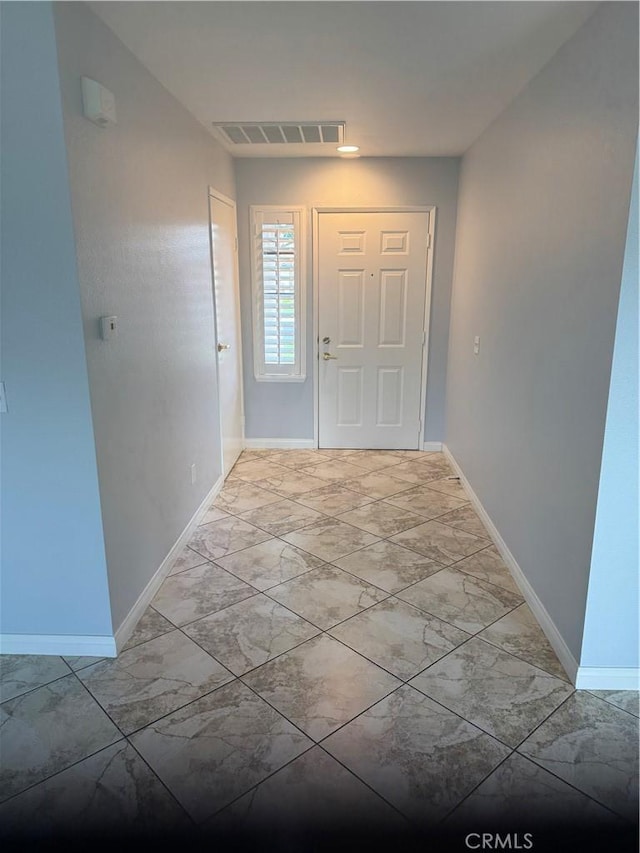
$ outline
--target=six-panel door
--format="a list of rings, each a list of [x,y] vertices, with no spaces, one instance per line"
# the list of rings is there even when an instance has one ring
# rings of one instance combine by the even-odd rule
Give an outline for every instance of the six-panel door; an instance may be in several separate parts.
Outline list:
[[[420,413],[429,221],[427,212],[382,213],[320,213],[318,234],[319,362],[319,447],[414,449],[419,447]]]

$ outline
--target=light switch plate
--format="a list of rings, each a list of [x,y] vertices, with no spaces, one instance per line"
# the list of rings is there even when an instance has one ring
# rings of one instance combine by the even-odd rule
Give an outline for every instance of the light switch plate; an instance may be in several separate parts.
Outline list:
[[[100,318],[101,332],[101,336],[103,340],[107,341],[117,336],[118,330],[117,320],[118,321],[117,316],[104,316]]]

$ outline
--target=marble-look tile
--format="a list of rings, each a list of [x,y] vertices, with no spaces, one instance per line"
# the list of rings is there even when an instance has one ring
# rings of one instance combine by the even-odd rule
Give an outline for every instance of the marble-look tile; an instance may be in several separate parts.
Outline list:
[[[61,657],[44,655],[1,655],[0,660],[0,703],[13,698],[69,674],[70,668]]]
[[[520,591],[508,568],[502,559],[496,547],[492,545],[483,549],[468,557],[456,563],[456,569],[483,581],[503,587],[519,595]]]
[[[402,450],[396,450],[390,451],[402,460],[411,460],[411,459],[419,461],[431,458],[438,458],[444,456],[441,452],[407,449]]]
[[[445,565],[455,562],[485,547],[489,544],[487,540],[448,526],[435,521],[429,521],[393,536],[392,541],[410,548]]]
[[[202,822],[311,746],[310,740],[247,687],[236,681],[211,693],[132,736],[132,743],[194,820]]]
[[[129,639],[125,644],[120,651],[122,652],[174,630],[174,625],[159,613],[149,606],[137,624]]]
[[[336,565],[372,584],[386,591],[395,593],[441,570],[444,566],[390,541],[380,541],[334,561]]]
[[[402,462],[387,471],[393,476],[406,481],[415,485],[420,485],[430,481],[440,479],[451,474],[451,470],[445,459],[435,461],[427,461],[421,462],[414,460]]]
[[[407,828],[404,819],[387,803],[317,745],[267,779],[217,815],[210,824],[213,830],[228,833],[250,829],[254,832],[284,832],[289,840],[296,830],[332,834],[366,830],[367,837],[373,831],[400,833]]]
[[[269,458],[262,458],[245,462],[241,462],[235,465],[233,470],[236,477],[241,480],[249,482],[254,482],[271,477],[278,477],[282,475],[283,471],[283,466],[276,464]]]
[[[329,461],[330,457],[319,450],[287,450],[273,455],[270,461],[297,470],[305,466],[317,464],[324,462]]]
[[[265,530],[273,536],[279,536],[307,525],[324,517],[323,514],[293,501],[284,499],[261,508],[242,513],[239,517],[255,526]]]
[[[215,560],[235,551],[263,542],[270,538],[269,534],[240,519],[233,517],[229,518],[198,527],[188,544],[190,548],[210,560]]]
[[[279,496],[250,483],[239,480],[235,480],[226,483],[214,503],[214,509],[219,508],[227,513],[238,514],[272,504],[280,500]]]
[[[410,489],[412,485],[406,481],[392,476],[384,470],[382,471],[373,471],[362,476],[349,479],[343,482],[346,487],[356,492],[360,492],[368,497],[375,499],[382,499]]]
[[[286,541],[328,562],[359,549],[376,541],[376,537],[364,531],[333,518],[327,518],[317,523],[287,534],[281,537]]]
[[[402,464],[403,459],[399,456],[397,451],[373,450],[356,450],[349,460],[360,467],[364,468],[369,471],[374,471],[384,469],[394,465]]]
[[[245,682],[306,733],[315,740],[320,740],[397,687],[401,682],[330,637],[323,635],[312,639],[243,677]]]
[[[230,673],[194,642],[179,631],[173,631],[121,653],[117,658],[97,664],[78,673],[78,677],[124,733],[128,734],[228,682],[233,677]]]
[[[418,823],[434,824],[441,819],[456,805],[508,755],[509,751],[504,745],[408,686],[403,686],[358,717],[326,740],[322,746],[405,815]]]
[[[214,505],[208,508],[208,509],[202,517],[200,521],[200,525],[210,523],[228,517],[228,513],[217,507]]]
[[[318,452],[324,456],[333,459],[340,459],[345,458],[359,452],[353,449],[331,448],[320,448]]]
[[[253,587],[262,591],[291,579],[323,564],[323,560],[278,539],[272,539],[263,543],[232,554],[219,560],[219,565],[248,583]]]
[[[439,572],[398,593],[398,597],[470,633],[476,633],[523,602],[523,598],[500,587],[477,580],[454,569],[444,569]]]
[[[302,473],[308,474],[329,482],[337,481],[359,476],[366,473],[366,469],[358,466],[348,459],[343,459],[339,460],[328,460],[321,463],[308,466],[302,469]]]
[[[123,740],[81,761],[0,806],[0,835],[14,839],[18,837],[50,839],[64,837],[77,839],[103,831],[110,837],[115,829],[127,837],[176,831],[188,831],[190,822],[183,810],[132,747]]]
[[[418,486],[402,493],[388,498],[387,502],[400,508],[408,510],[422,516],[426,519],[436,518],[452,510],[466,506],[465,502],[446,494],[435,491],[424,486]]]
[[[403,680],[409,679],[469,638],[468,634],[397,599],[387,599],[331,629],[329,633],[369,659]]]
[[[539,829],[576,828],[618,826],[620,821],[614,814],[583,794],[517,753],[512,753],[447,819],[444,825],[459,828],[475,828],[480,826],[484,829],[499,827],[513,831],[517,829],[528,829],[534,836]]]
[[[332,565],[326,565],[308,572],[269,590],[270,596],[320,628],[326,629],[376,603],[387,597],[387,593]]]
[[[472,534],[488,539],[490,538],[486,529],[476,512],[470,504],[466,504],[439,517],[438,521],[442,523],[465,531]]]
[[[63,659],[74,672],[94,664],[103,660],[104,658],[100,657],[84,656],[71,656],[73,657],[65,656]]]
[[[372,502],[373,499],[359,493],[346,488],[342,484],[334,483],[322,488],[311,491],[297,498],[297,502],[328,515],[337,515],[341,513]]]
[[[181,626],[256,594],[256,590],[225,570],[214,564],[207,564],[167,578],[152,601],[152,606],[176,626]]]
[[[640,717],[640,695],[638,690],[590,690],[589,692],[609,703],[637,717]]]
[[[453,470],[450,463],[445,454],[441,451],[432,451],[426,452],[422,451],[413,459],[421,464],[430,466],[433,470],[440,470],[443,472],[443,476],[447,476],[453,474]]]
[[[446,494],[464,501],[468,501],[469,499],[459,479],[455,476],[451,476],[440,479],[429,481],[427,487]]]
[[[169,573],[171,575],[205,564],[207,561],[205,557],[189,548],[185,547],[175,561]]]
[[[17,793],[120,739],[121,733],[73,674],[64,677],[0,705],[0,753],[2,760],[0,767],[0,801]]]
[[[568,677],[556,654],[526,603],[512,611],[482,631],[479,636],[483,639],[559,678],[569,681]]]
[[[289,498],[295,498],[306,493],[322,487],[327,481],[304,472],[280,466],[283,470],[283,474],[270,476],[269,478],[258,481],[258,485],[265,489],[269,490],[282,497]]]
[[[513,747],[517,745],[574,691],[571,685],[477,638],[473,638],[441,659],[411,681],[412,685],[451,710]]]
[[[264,459],[284,452],[278,448],[250,448],[243,450],[237,460],[236,464],[240,464],[247,461],[258,459]]]
[[[318,634],[318,629],[276,602],[260,594],[189,625],[183,630],[196,642],[236,675],[241,675]]]
[[[638,720],[631,715],[584,691],[577,691],[520,746],[519,751],[554,774],[629,820],[637,821],[638,811]]]
[[[380,537],[387,537],[423,523],[424,518],[406,510],[394,506],[383,501],[379,501],[347,512],[338,516],[339,519]]]

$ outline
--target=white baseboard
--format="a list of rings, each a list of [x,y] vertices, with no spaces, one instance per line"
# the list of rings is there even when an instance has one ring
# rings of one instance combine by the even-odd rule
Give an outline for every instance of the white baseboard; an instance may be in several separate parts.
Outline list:
[[[316,449],[316,444],[314,439],[299,439],[265,438],[245,438],[244,444],[246,449],[278,449],[282,450],[291,449]]]
[[[579,666],[575,683],[576,689],[616,691],[635,690],[640,690],[640,669],[629,667],[597,667]]]
[[[424,441],[422,445],[422,450],[430,452],[440,452],[443,450],[443,446],[442,442],[430,441]]]
[[[457,462],[445,444],[443,444],[443,450],[469,496],[470,500],[481,519],[501,556],[511,573],[525,600],[557,655],[569,678],[575,683],[578,672],[578,664],[543,604],[532,587],[477,496],[470,485]]]
[[[200,520],[224,485],[224,479],[221,475],[206,496],[169,552],[115,633],[115,644],[118,653],[130,637],[137,624],[164,580],[169,573],[175,561],[191,537]]]
[[[116,653],[116,642],[114,636],[106,635],[78,635],[2,634],[0,638],[0,653],[4,655],[42,655],[106,657],[114,657]]]

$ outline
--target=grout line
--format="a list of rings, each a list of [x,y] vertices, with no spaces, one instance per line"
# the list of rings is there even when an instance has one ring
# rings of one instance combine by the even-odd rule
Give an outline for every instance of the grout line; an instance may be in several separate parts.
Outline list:
[[[75,675],[74,671],[70,669],[70,671],[57,676],[50,680],[29,688],[18,694],[2,700],[0,703],[0,707],[4,707],[7,703],[19,700],[29,695],[42,688],[47,687],[57,682],[69,677],[69,675]],[[69,666],[65,660],[64,663]]]
[[[610,707],[623,712],[632,718],[638,725],[639,718],[637,715],[611,702],[607,699],[601,696],[597,695],[597,693],[590,689],[580,689],[575,692],[587,692],[595,698],[606,703]],[[633,691],[613,691],[616,692],[635,692]]]
[[[512,748],[512,751],[503,759],[476,785],[452,808],[449,810],[437,824],[437,826],[443,826],[450,816],[454,814],[458,808],[476,792],[480,786],[486,782],[497,770],[514,755],[515,749]]]
[[[129,739],[130,738],[126,737],[126,742],[135,752],[148,769],[150,773],[154,776],[166,791],[192,826],[193,830],[199,826],[198,825],[167,784],[157,772],[153,768],[144,756]]]
[[[303,732],[308,739],[311,740],[311,745],[302,752],[295,756],[279,767],[271,772],[257,783],[256,783],[238,795],[233,799],[215,811],[196,826],[202,826],[212,820],[244,797],[258,790],[264,782],[266,782],[274,776],[317,747],[317,744]],[[263,701],[267,701],[257,694],[255,694]],[[282,716],[281,712],[277,712]]]
[[[403,820],[407,821],[410,827],[416,827],[415,823],[409,816],[404,813],[381,793],[374,788],[371,784],[361,777],[352,769],[336,756],[329,752],[323,744],[322,742],[315,745],[324,752],[329,758],[337,763],[351,775],[355,777],[360,783],[364,785],[380,799],[393,809]]]
[[[7,803],[15,799],[58,776],[68,770],[74,767],[108,749],[127,742],[127,738],[124,736],[82,757],[60,769],[53,772],[4,799],[0,799],[0,805],[3,806]]]

